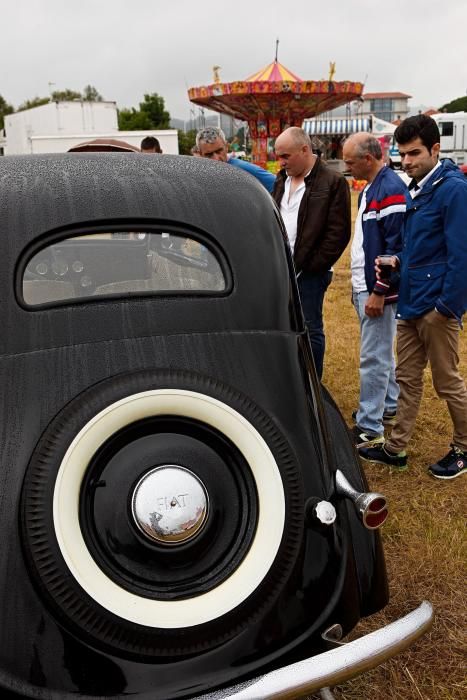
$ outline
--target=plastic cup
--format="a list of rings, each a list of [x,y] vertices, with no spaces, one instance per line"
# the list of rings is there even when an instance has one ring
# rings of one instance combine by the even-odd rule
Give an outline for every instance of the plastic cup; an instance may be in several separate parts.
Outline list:
[[[377,259],[377,263],[380,269],[380,278],[385,280],[390,278],[391,274],[395,269],[392,263],[394,258],[394,255],[380,255]]]

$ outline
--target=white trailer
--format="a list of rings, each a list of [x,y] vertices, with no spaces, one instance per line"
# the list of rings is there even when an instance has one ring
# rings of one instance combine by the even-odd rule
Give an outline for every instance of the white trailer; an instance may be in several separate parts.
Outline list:
[[[431,115],[433,119],[437,122],[440,133],[440,158],[451,158],[458,166],[467,164],[467,112],[445,113],[444,112]],[[398,149],[397,144],[393,138],[390,148],[389,154],[393,162],[400,167],[401,160]]]
[[[433,119],[437,122],[440,133],[440,158],[450,158],[458,165],[462,165],[467,163],[467,112],[443,113],[432,114]]]
[[[17,155],[39,153],[62,153],[83,142],[98,138],[113,138],[126,141],[138,147],[145,136],[154,136],[159,140],[163,153],[178,154],[178,132],[173,129],[163,130],[119,131],[116,102],[94,102],[76,100],[63,102],[50,102],[40,106],[5,116],[5,142],[0,143],[5,155]]]
[[[94,102],[75,100],[76,101],[50,102],[36,107],[11,114],[5,117],[5,132],[6,138],[5,155],[34,153],[34,138],[46,136],[51,137],[78,135],[91,134],[91,138],[100,134],[109,132],[115,139],[118,132],[117,108],[115,102]]]

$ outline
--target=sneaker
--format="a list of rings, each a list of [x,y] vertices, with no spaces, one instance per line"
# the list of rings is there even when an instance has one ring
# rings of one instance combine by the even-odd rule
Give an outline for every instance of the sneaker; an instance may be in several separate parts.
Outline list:
[[[358,450],[360,457],[365,461],[373,462],[391,467],[399,471],[404,471],[408,468],[406,452],[404,451],[397,454],[392,453],[385,448],[384,444],[378,444],[374,446],[363,447]]]
[[[452,444],[452,449],[448,452],[446,456],[441,459],[436,463],[429,466],[428,471],[433,477],[441,479],[453,479],[467,472],[467,451],[463,451]]]
[[[383,414],[382,420],[383,424],[387,425],[391,425],[394,424],[396,417],[396,411],[385,411]],[[352,419],[355,423],[356,422],[357,412],[359,411],[355,410],[352,413]]]
[[[380,443],[384,443],[384,436],[374,433],[366,432],[358,426],[354,426],[351,431],[353,441],[356,448],[363,446],[375,445]]]

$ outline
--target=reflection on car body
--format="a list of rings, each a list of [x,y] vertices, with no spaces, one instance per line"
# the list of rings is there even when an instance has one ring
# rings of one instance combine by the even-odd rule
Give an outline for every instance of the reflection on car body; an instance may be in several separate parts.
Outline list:
[[[389,595],[378,528],[387,517],[386,498],[369,490],[340,412],[316,376],[298,298],[293,267],[279,215],[268,193],[244,173],[196,158],[170,157],[143,159],[137,154],[81,154],[0,158],[3,254],[0,258],[0,354],[2,449],[0,457],[0,526],[4,543],[0,551],[0,689],[14,698],[135,698],[149,700],[300,697],[369,669],[409,645],[431,625],[432,608],[426,603],[398,621],[342,648],[331,648],[363,617],[384,608]],[[141,246],[144,257],[131,256]]]

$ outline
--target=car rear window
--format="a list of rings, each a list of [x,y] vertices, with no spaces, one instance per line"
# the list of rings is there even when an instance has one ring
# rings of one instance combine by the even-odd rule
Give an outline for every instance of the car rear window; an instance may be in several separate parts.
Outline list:
[[[184,233],[160,230],[156,231],[135,231],[119,229],[94,232],[76,232],[73,236],[49,242],[28,258],[22,272],[22,300],[26,306],[34,306],[118,295],[162,293],[193,293],[210,294],[226,292],[227,287],[226,264],[219,261],[219,252],[214,253],[206,243]]]

